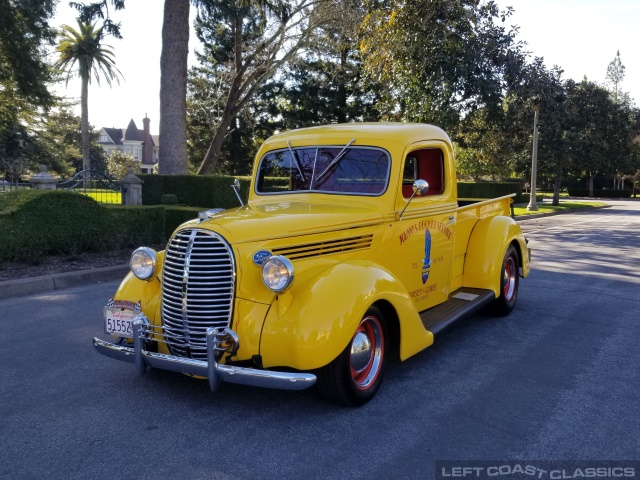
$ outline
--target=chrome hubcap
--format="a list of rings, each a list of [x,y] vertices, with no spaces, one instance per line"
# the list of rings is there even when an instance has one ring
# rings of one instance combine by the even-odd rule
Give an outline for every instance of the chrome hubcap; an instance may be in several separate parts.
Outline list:
[[[351,344],[350,359],[351,373],[356,387],[361,390],[365,390],[371,386],[376,380],[380,372],[382,365],[384,350],[384,340],[382,327],[379,320],[375,317],[369,316],[362,320],[352,340]]]
[[[505,267],[503,278],[503,293],[506,300],[510,300],[514,297],[516,282],[516,277],[517,273],[513,257],[509,257],[506,262]]]
[[[351,363],[353,370],[357,373],[361,373],[366,368],[370,361],[372,352],[371,353],[372,346],[370,340],[364,332],[358,331],[353,339],[351,351]]]

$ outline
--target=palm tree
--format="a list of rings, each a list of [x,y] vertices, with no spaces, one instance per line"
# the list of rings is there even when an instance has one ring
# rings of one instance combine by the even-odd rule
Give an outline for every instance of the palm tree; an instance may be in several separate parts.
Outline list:
[[[115,56],[110,46],[102,45],[103,33],[103,28],[96,29],[94,24],[78,21],[78,31],[67,25],[63,25],[60,34],[60,42],[56,49],[59,57],[54,66],[67,73],[67,85],[71,74],[75,69],[82,82],[81,93],[81,127],[83,170],[88,171],[90,167],[89,153],[90,143],[90,137],[88,117],[88,85],[91,81],[91,75],[100,85],[100,77],[104,76],[109,86],[114,79],[119,83],[120,72],[115,66]]]

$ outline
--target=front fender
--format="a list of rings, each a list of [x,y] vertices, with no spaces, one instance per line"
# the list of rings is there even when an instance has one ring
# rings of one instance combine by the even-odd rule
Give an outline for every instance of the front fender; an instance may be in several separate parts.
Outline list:
[[[477,222],[470,236],[464,267],[463,286],[473,288],[491,289],[495,294],[497,298],[500,294],[500,271],[506,250],[511,243],[515,242],[519,254],[522,271],[522,275],[526,277],[529,271],[529,258],[528,251],[522,230],[514,219],[504,216],[496,216],[483,219]]]
[[[353,337],[358,324],[369,307],[378,301],[386,301],[395,309],[400,329],[400,355],[402,360],[433,344],[433,335],[424,328],[413,303],[397,278],[374,262],[361,260],[354,260],[333,265],[293,289],[278,296],[269,311],[263,329],[260,347],[264,367],[289,367],[301,370],[311,370],[327,365],[341,353]]]
[[[136,303],[140,302],[142,311],[152,324],[159,324],[159,315],[157,315],[160,303],[159,298],[161,291],[161,278],[165,251],[157,252],[157,264],[154,276],[147,280],[141,280],[134,276],[131,270],[124,278],[114,295],[114,300],[126,300]]]

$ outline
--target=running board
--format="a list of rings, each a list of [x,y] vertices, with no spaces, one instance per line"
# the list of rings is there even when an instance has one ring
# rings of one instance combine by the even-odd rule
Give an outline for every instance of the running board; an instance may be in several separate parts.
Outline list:
[[[489,290],[463,287],[457,290],[450,295],[448,300],[439,305],[420,313],[424,327],[435,335],[439,333],[446,328],[455,322],[477,311],[488,304],[495,299],[494,291]]]

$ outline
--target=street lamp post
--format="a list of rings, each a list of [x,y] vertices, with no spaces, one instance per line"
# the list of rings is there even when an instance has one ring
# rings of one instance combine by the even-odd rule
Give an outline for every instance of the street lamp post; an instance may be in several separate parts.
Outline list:
[[[536,201],[536,193],[537,171],[537,162],[538,140],[538,125],[539,107],[536,103],[534,113],[534,130],[533,141],[532,164],[531,180],[530,197],[530,201],[526,209],[528,211],[538,211],[538,207]]]

